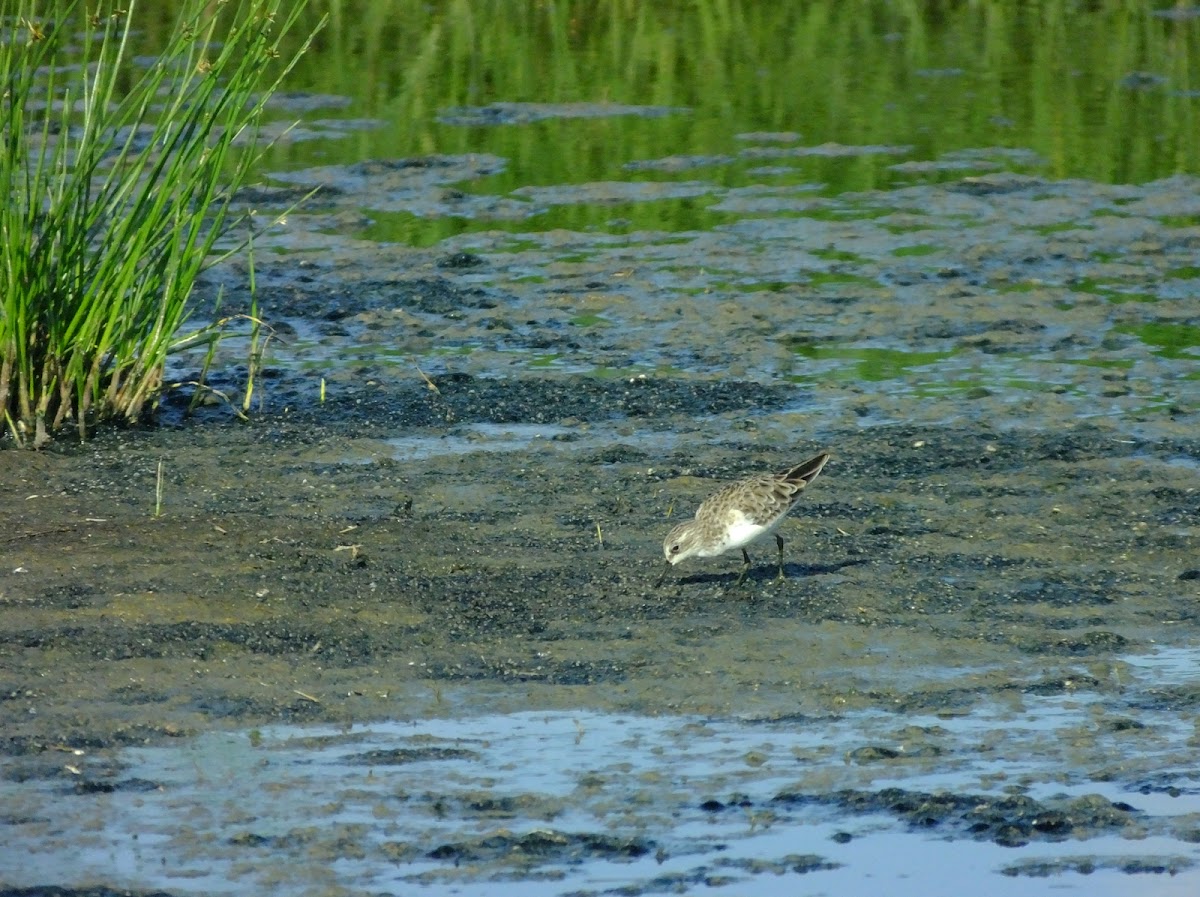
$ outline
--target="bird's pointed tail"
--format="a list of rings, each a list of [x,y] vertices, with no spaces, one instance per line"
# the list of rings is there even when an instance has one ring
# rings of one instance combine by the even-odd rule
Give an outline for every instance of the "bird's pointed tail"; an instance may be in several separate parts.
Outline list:
[[[784,475],[784,479],[793,483],[806,485],[812,482],[820,473],[831,457],[831,453],[822,453],[806,461],[787,471]]]

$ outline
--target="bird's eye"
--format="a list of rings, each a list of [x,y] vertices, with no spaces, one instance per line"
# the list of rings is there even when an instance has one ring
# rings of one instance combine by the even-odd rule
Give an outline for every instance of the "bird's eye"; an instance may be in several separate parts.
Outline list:
[[[678,543],[671,546],[668,553],[674,554],[678,553],[681,547]]]

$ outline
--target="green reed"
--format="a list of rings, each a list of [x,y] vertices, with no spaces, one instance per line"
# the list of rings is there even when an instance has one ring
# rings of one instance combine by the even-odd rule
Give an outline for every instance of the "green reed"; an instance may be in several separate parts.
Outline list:
[[[105,3],[95,12],[77,0],[17,1],[16,15],[0,20],[0,351],[0,406],[10,435],[20,444],[40,446],[65,427],[74,425],[82,438],[96,421],[140,419],[161,397],[166,359],[174,350],[219,339],[220,329],[212,326],[181,335],[197,274],[232,251],[217,244],[240,220],[230,202],[258,159],[257,136],[264,105],[309,43],[283,53],[279,45],[307,4],[269,0],[183,0],[161,54],[147,65],[134,64],[131,45],[140,31],[136,2]]]

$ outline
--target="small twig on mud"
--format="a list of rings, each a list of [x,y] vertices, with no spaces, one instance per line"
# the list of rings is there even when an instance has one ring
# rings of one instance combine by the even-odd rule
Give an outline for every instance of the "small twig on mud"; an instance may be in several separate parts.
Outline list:
[[[455,415],[453,410],[446,401],[440,390],[430,377],[415,364],[413,365],[423,381],[427,389],[436,395],[440,402],[446,423],[452,423],[455,419]]]
[[[194,380],[190,381],[181,381],[171,384],[170,388],[174,389],[186,386],[190,386],[194,387],[196,391],[194,396],[198,397],[204,394],[211,394],[216,396],[223,400],[239,419],[246,421],[250,420],[244,413],[235,406],[229,396],[225,393],[200,381]],[[191,409],[189,406],[189,413]]]
[[[297,689],[294,689],[294,693],[295,693],[306,700],[318,704],[323,703],[317,698],[311,695]]]
[[[429,389],[440,396],[440,391],[432,379],[421,370],[419,366],[414,365],[418,373],[428,388]]]
[[[163,492],[164,468],[164,463],[161,458],[157,463],[154,517],[157,518],[161,516]]]
[[[33,531],[6,536],[0,538],[0,543],[7,543],[36,538],[46,535],[75,531],[75,527],[70,525],[56,527],[49,529]]]

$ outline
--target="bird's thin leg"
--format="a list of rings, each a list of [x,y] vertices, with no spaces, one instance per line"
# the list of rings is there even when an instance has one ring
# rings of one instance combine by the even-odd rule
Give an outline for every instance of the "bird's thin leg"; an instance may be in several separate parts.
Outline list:
[[[779,568],[778,580],[782,582],[785,578],[783,560],[783,551],[784,541],[780,535],[776,533],[775,536],[778,548]]]
[[[744,547],[742,551],[744,562],[741,572],[735,583],[735,588],[739,587],[744,580],[751,566],[751,562],[748,554]]]

